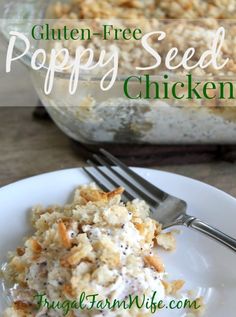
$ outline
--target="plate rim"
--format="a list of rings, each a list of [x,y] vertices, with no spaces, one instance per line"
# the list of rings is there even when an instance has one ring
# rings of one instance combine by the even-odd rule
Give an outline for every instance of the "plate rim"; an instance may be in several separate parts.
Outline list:
[[[135,170],[150,171],[157,172],[163,174],[169,175],[189,181],[208,188],[214,191],[218,192],[218,193],[226,198],[230,199],[236,203],[236,197],[230,194],[219,188],[205,182],[196,179],[191,177],[172,172],[159,170],[160,169],[141,167],[137,167],[129,166],[130,168]],[[31,181],[39,177],[42,177],[64,172],[66,172],[71,171],[69,172],[76,171],[83,172],[83,167],[74,167],[72,168],[60,169],[42,173],[35,175],[34,175],[20,179],[8,184],[4,185],[0,188],[0,193],[5,190],[15,185],[20,185],[20,184],[31,180]],[[88,177],[85,173],[84,176]]]

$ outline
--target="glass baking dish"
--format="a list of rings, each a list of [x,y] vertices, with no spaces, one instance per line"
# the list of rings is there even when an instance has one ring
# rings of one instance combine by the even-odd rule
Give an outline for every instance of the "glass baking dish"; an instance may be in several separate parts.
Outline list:
[[[234,100],[223,100],[216,102],[216,100],[181,100],[171,99],[165,100],[143,99],[132,100],[124,96],[123,85],[127,76],[123,75],[118,77],[113,87],[108,91],[101,91],[99,84],[101,78],[85,74],[80,78],[78,88],[73,96],[68,91],[69,78],[67,73],[56,73],[53,89],[49,95],[45,94],[43,89],[46,74],[46,70],[34,71],[29,67],[32,76],[32,81],[40,99],[52,118],[62,131],[75,140],[87,144],[112,143],[163,144],[234,144],[236,139],[236,104]],[[4,35],[8,38],[8,31],[13,29],[22,30],[26,33],[30,32],[31,20],[39,20],[44,19],[48,9],[54,1],[38,1],[34,0],[22,1],[1,1],[3,16],[1,28]],[[141,85],[134,80],[130,82],[130,91],[144,90],[145,82]],[[184,75],[172,74],[168,82],[184,81]],[[22,60],[28,67],[32,56],[29,52]],[[225,82],[234,80],[235,76],[231,73],[223,77]],[[157,80],[164,77],[161,72],[153,77]],[[213,79],[216,84],[221,78],[213,74]],[[17,24],[16,19],[25,20],[25,23]],[[198,76],[204,84],[206,76]]]

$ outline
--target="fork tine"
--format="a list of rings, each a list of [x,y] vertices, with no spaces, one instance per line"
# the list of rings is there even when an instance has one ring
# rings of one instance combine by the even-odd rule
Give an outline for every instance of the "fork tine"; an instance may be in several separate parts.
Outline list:
[[[98,155],[95,154],[94,153],[93,158],[97,161],[102,165],[106,166],[107,169],[112,173],[119,179],[120,179],[133,190],[144,200],[150,205],[154,207],[158,207],[159,204],[157,200],[152,199],[149,195],[145,194],[142,190],[132,183],[126,178],[118,172],[116,170],[112,169],[106,161]]]
[[[158,188],[147,181],[132,170],[122,162],[115,157],[104,149],[100,149],[100,151],[109,161],[118,166],[131,177],[135,180],[137,184],[141,185],[144,189],[151,193],[154,197],[158,197],[161,201],[164,201],[168,195],[163,191]]]
[[[105,173],[97,166],[90,160],[87,160],[87,163],[90,165],[99,173],[107,180],[116,187],[120,187],[120,184],[119,184],[113,180],[110,176]],[[123,194],[126,199],[129,200],[133,200],[135,198],[131,193],[126,190],[124,194]]]
[[[99,179],[90,172],[86,167],[82,167],[82,168],[87,175],[94,181],[95,181],[96,184],[104,191],[110,191],[110,189],[99,181]]]

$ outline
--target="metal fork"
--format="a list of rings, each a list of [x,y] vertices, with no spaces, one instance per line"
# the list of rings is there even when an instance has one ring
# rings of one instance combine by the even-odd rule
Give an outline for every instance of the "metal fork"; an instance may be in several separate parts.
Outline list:
[[[207,224],[193,216],[189,216],[186,212],[187,206],[186,202],[163,191],[152,184],[136,173],[115,157],[104,149],[100,149],[101,155],[93,155],[93,161],[89,160],[87,162],[93,169],[85,167],[83,169],[93,181],[95,181],[100,188],[105,191],[112,190],[113,186],[117,187],[124,186],[126,190],[123,195],[123,200],[125,201],[132,200],[136,198],[140,198],[146,201],[150,207],[151,212],[150,217],[161,223],[164,229],[178,225],[183,225],[187,227],[192,228],[216,240],[236,252],[236,239],[229,236]]]

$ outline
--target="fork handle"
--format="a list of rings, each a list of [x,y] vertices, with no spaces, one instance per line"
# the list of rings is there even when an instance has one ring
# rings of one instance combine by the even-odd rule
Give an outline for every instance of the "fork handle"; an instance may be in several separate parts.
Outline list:
[[[186,218],[185,224],[186,226],[194,229],[210,237],[219,242],[225,246],[236,252],[236,239],[233,238],[227,235],[221,231],[207,224],[196,218],[190,216],[189,215],[187,220]]]

